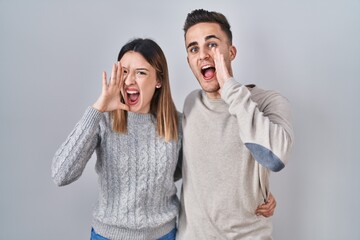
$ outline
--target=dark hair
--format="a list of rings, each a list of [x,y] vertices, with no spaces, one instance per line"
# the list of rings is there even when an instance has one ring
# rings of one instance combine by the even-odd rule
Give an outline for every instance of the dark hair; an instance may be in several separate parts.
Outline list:
[[[157,80],[161,83],[161,87],[156,89],[150,104],[150,112],[157,120],[157,129],[159,136],[163,137],[167,140],[178,139],[178,133],[177,124],[178,122],[176,108],[171,96],[171,95],[167,62],[164,54],[162,50],[156,42],[150,39],[136,38],[125,44],[121,49],[118,55],[118,61],[120,61],[125,54],[130,51],[136,52],[142,55],[147,62],[155,69]],[[122,133],[127,132],[127,112],[123,110],[116,110],[112,112],[113,122],[113,129],[118,132]],[[121,101],[124,102],[124,101],[121,95]]]
[[[202,23],[206,22],[211,23],[215,23],[219,24],[221,29],[224,31],[227,36],[229,40],[230,44],[232,44],[232,33],[230,29],[231,27],[228,21],[224,15],[218,12],[213,11],[209,11],[202,9],[196,9],[187,15],[183,29],[184,31],[184,36],[185,36],[189,28],[199,23]]]

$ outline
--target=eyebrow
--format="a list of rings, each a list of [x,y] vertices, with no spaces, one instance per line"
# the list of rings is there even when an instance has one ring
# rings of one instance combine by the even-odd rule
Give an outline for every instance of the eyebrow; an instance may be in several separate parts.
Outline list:
[[[144,68],[137,68],[135,69],[139,71],[140,70],[150,71],[148,69],[143,67]]]
[[[136,71],[143,70],[150,72],[148,71],[150,70],[144,67],[140,67],[135,69]],[[129,69],[123,66],[122,67],[123,69],[128,70],[129,70]]]
[[[221,40],[220,38],[215,35],[209,35],[205,37],[205,41],[207,41],[207,40],[215,38],[216,39]],[[187,49],[195,45],[198,45],[198,42],[194,41],[195,42],[192,42],[187,45]]]
[[[188,49],[193,46],[198,45],[199,44],[195,41],[193,42],[192,42],[187,45],[187,49]]]
[[[209,35],[205,37],[205,39],[206,41],[213,38],[220,40],[222,40],[220,38],[215,35]]]

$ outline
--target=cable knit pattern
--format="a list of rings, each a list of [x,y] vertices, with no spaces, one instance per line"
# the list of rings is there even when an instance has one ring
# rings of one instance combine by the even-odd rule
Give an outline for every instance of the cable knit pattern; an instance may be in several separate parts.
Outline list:
[[[128,112],[128,134],[119,134],[112,131],[111,120],[108,113],[102,113],[89,106],[82,118],[76,125],[74,129],[55,154],[52,164],[52,177],[55,183],[60,186],[67,185],[79,178],[92,154],[96,151],[97,156],[96,171],[99,177],[99,198],[93,213],[93,226],[96,232],[109,239],[156,239],[171,231],[175,226],[179,206],[179,202],[176,195],[176,189],[173,178],[181,146],[182,133],[181,128],[181,122],[179,122],[179,140],[166,142],[157,135],[156,119],[150,114],[140,114]]]

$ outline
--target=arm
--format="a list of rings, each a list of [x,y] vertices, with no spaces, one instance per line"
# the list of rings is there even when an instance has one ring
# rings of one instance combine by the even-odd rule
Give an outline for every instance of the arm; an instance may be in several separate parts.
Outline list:
[[[52,162],[52,177],[55,183],[59,186],[64,186],[78,179],[81,175],[87,163],[94,151],[98,141],[99,123],[102,114],[93,108],[89,107],[82,118],[77,124],[66,140],[56,152]]]
[[[112,70],[111,78],[109,82],[107,81],[106,72],[103,72],[102,85],[102,91],[100,96],[93,105],[94,106],[88,108],[83,117],[69,136],[56,153],[52,163],[52,177],[55,183],[60,186],[66,185],[78,179],[81,175],[87,163],[94,151],[99,140],[99,123],[102,116],[102,112],[108,112],[119,109],[129,110],[129,107],[120,102],[120,94],[123,83],[123,73],[119,62],[113,65]]]
[[[283,97],[276,93],[269,94],[265,99],[264,107],[260,110],[258,104],[251,99],[251,94],[247,87],[237,82],[232,78],[224,84],[222,91],[222,97],[229,105],[229,112],[237,117],[240,137],[253,156],[260,164],[273,171],[277,172],[284,168],[289,156],[293,142],[293,134],[290,122],[290,107],[288,101]]]
[[[220,86],[220,93],[222,98],[229,106],[229,114],[236,115],[239,126],[239,134],[243,142],[250,151],[255,160],[265,167],[273,171],[279,171],[283,169],[288,160],[289,155],[293,144],[293,132],[290,119],[290,109],[288,101],[279,94],[272,94],[263,98],[265,102],[260,110],[258,104],[251,99],[251,94],[247,87],[235,81],[230,73],[229,66],[225,62],[223,54],[221,54],[219,49],[214,48],[213,52],[215,61],[217,78]]]
[[[288,101],[278,93],[272,92],[268,92],[264,98],[264,103],[260,111],[258,104],[251,99],[251,94],[247,87],[237,82],[232,78],[224,84],[222,91],[222,97],[229,105],[229,114],[236,115],[239,126],[239,133],[243,142],[250,151],[256,161],[267,168],[273,171],[280,171],[286,165],[293,143],[293,136],[292,127],[290,121],[290,107]]]

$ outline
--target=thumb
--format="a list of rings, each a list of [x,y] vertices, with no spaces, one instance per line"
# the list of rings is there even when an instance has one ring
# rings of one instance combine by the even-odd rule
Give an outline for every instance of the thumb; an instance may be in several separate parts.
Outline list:
[[[129,111],[130,110],[129,106],[123,103],[120,103],[119,109],[126,110],[124,111]]]

